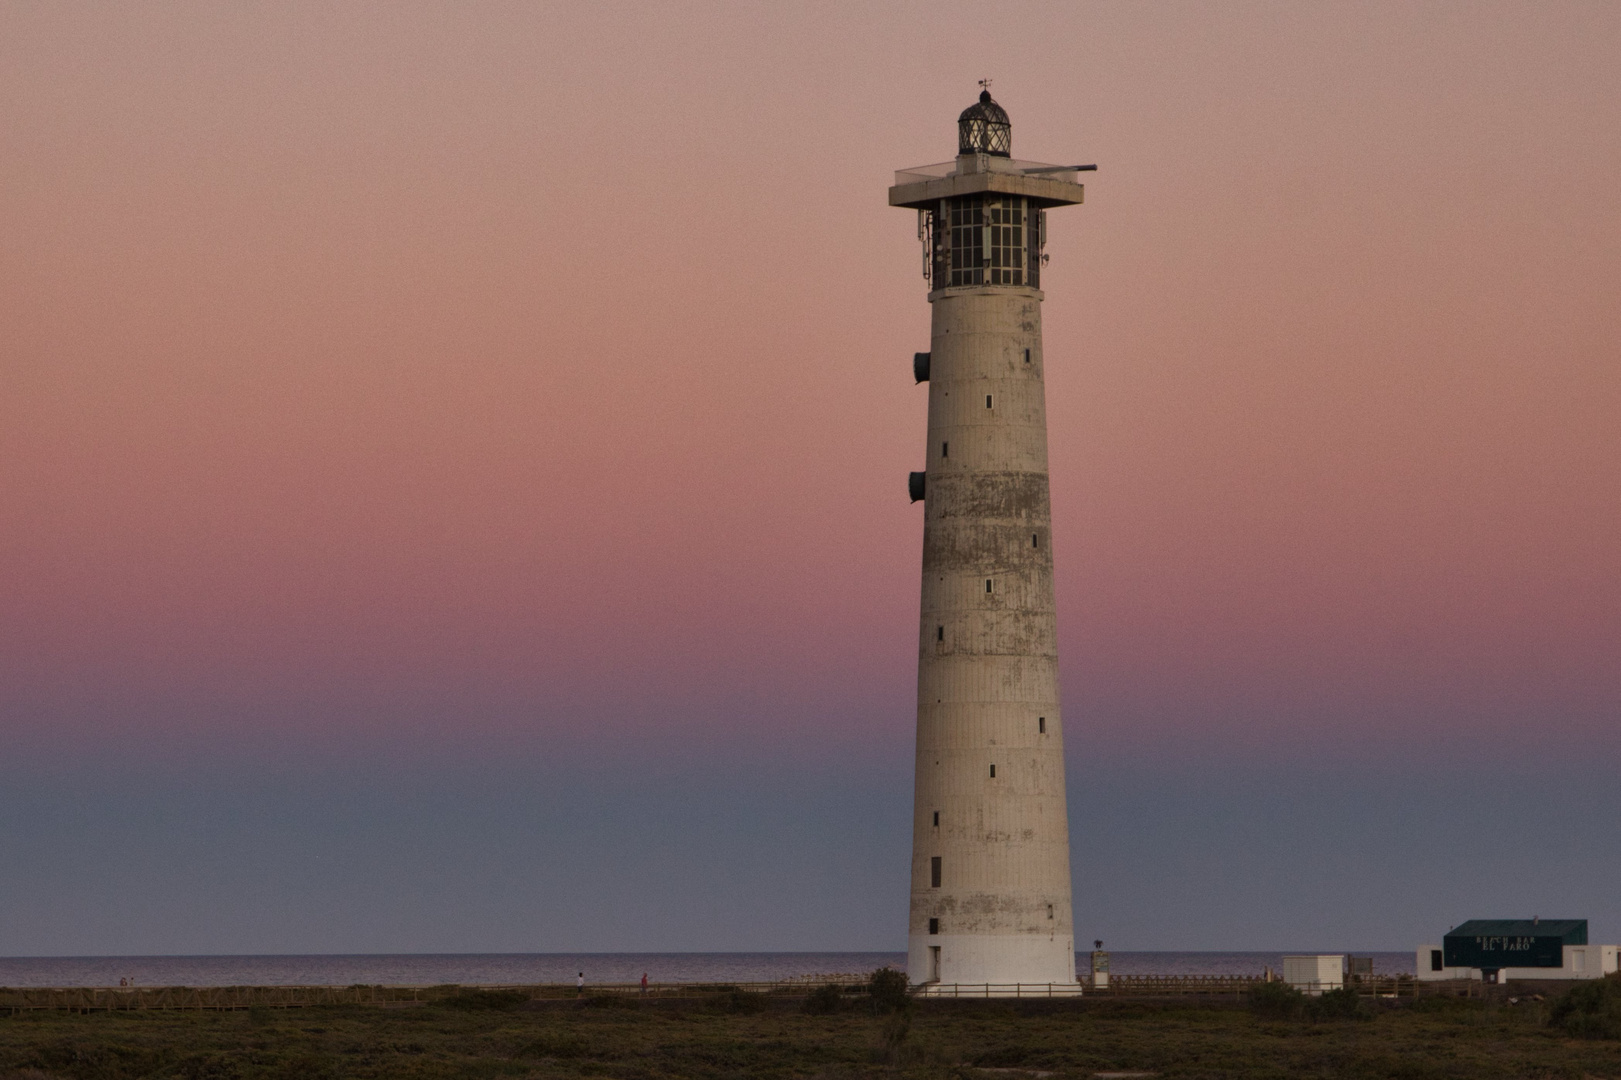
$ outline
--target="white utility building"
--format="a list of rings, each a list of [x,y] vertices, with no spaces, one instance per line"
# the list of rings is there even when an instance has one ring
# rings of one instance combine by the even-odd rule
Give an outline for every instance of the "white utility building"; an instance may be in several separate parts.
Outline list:
[[[1042,984],[1077,991],[1053,582],[1040,292],[1047,209],[1083,202],[1076,173],[1091,166],[1054,166],[1012,159],[1009,117],[986,90],[958,120],[958,153],[954,161],[897,172],[889,203],[917,210],[932,314],[931,349],[914,357],[914,375],[929,385],[926,470],[910,476],[910,494],[924,506],[914,825],[908,966],[912,980],[935,988]]]
[[[1327,991],[1342,989],[1345,985],[1345,954],[1283,955],[1283,982],[1310,995],[1318,995]]]

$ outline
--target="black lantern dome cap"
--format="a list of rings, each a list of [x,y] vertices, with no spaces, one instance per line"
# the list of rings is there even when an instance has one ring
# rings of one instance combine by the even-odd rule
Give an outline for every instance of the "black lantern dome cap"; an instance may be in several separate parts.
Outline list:
[[[1007,113],[991,96],[988,90],[982,90],[976,103],[961,113],[958,120],[959,136],[959,154],[985,154],[1009,158],[1011,150],[1011,124]]]

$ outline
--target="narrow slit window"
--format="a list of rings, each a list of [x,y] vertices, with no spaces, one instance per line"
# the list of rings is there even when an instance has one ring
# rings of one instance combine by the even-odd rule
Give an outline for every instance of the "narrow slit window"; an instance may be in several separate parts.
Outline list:
[[[986,408],[989,409],[993,408],[993,395],[986,395]]]
[[[938,856],[933,856],[930,861],[930,869],[931,887],[936,888],[941,887],[942,875],[942,859]]]
[[[1045,734],[1045,717],[1038,717],[1038,734]]]
[[[928,933],[931,935],[937,935],[939,932],[939,918],[930,918],[928,921]]]
[[[944,630],[943,626],[937,626],[937,642],[943,642],[944,638]]]
[[[933,826],[938,828],[939,824],[939,811],[933,811]]]
[[[1027,364],[1031,362],[1031,350],[1027,347],[1024,351],[1024,362]]]
[[[985,581],[985,591],[988,595],[993,592],[993,582],[990,578]]]
[[[991,778],[995,778],[996,774],[996,766],[993,762],[989,767],[989,774]]]
[[[1039,548],[1039,534],[1032,534],[1032,548]]]
[[[1055,918],[1055,910],[1053,904],[1049,903],[1047,906],[1047,917],[1051,919]]]
[[[942,458],[945,458],[949,457],[949,441],[942,441]]]

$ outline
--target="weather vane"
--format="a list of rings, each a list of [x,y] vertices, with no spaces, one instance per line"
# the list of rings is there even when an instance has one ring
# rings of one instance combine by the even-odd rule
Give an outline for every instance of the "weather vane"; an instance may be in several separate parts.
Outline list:
[[[989,89],[992,83],[992,79],[980,79],[977,84],[985,91],[989,93]]]

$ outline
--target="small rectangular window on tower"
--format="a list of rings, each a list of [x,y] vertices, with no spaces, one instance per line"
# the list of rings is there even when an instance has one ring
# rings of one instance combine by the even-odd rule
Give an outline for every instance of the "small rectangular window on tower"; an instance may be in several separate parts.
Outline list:
[[[931,857],[930,866],[931,887],[936,888],[941,887],[942,877],[942,859],[938,856]]]
[[[930,918],[928,921],[928,933],[931,935],[937,935],[939,932],[939,918]]]
[[[993,592],[993,582],[990,578],[985,581],[985,591],[988,595]]]
[[[1047,917],[1052,920],[1055,916],[1055,910],[1053,904],[1049,903],[1047,906]]]
[[[1032,548],[1039,548],[1039,534],[1032,534]]]
[[[1024,351],[1024,362],[1027,364],[1031,362],[1031,351],[1028,347]]]
[[[944,638],[944,630],[943,626],[937,626],[937,641],[943,642]]]
[[[939,811],[933,811],[933,826],[937,828],[939,825]]]
[[[993,762],[989,767],[989,774],[991,778],[995,778],[996,774],[996,766]]]
[[[947,458],[949,455],[949,441],[942,441],[942,458]]]
[[[1045,717],[1038,717],[1038,734],[1045,734]]]
[[[993,408],[993,395],[986,395],[986,408],[989,409]]]

